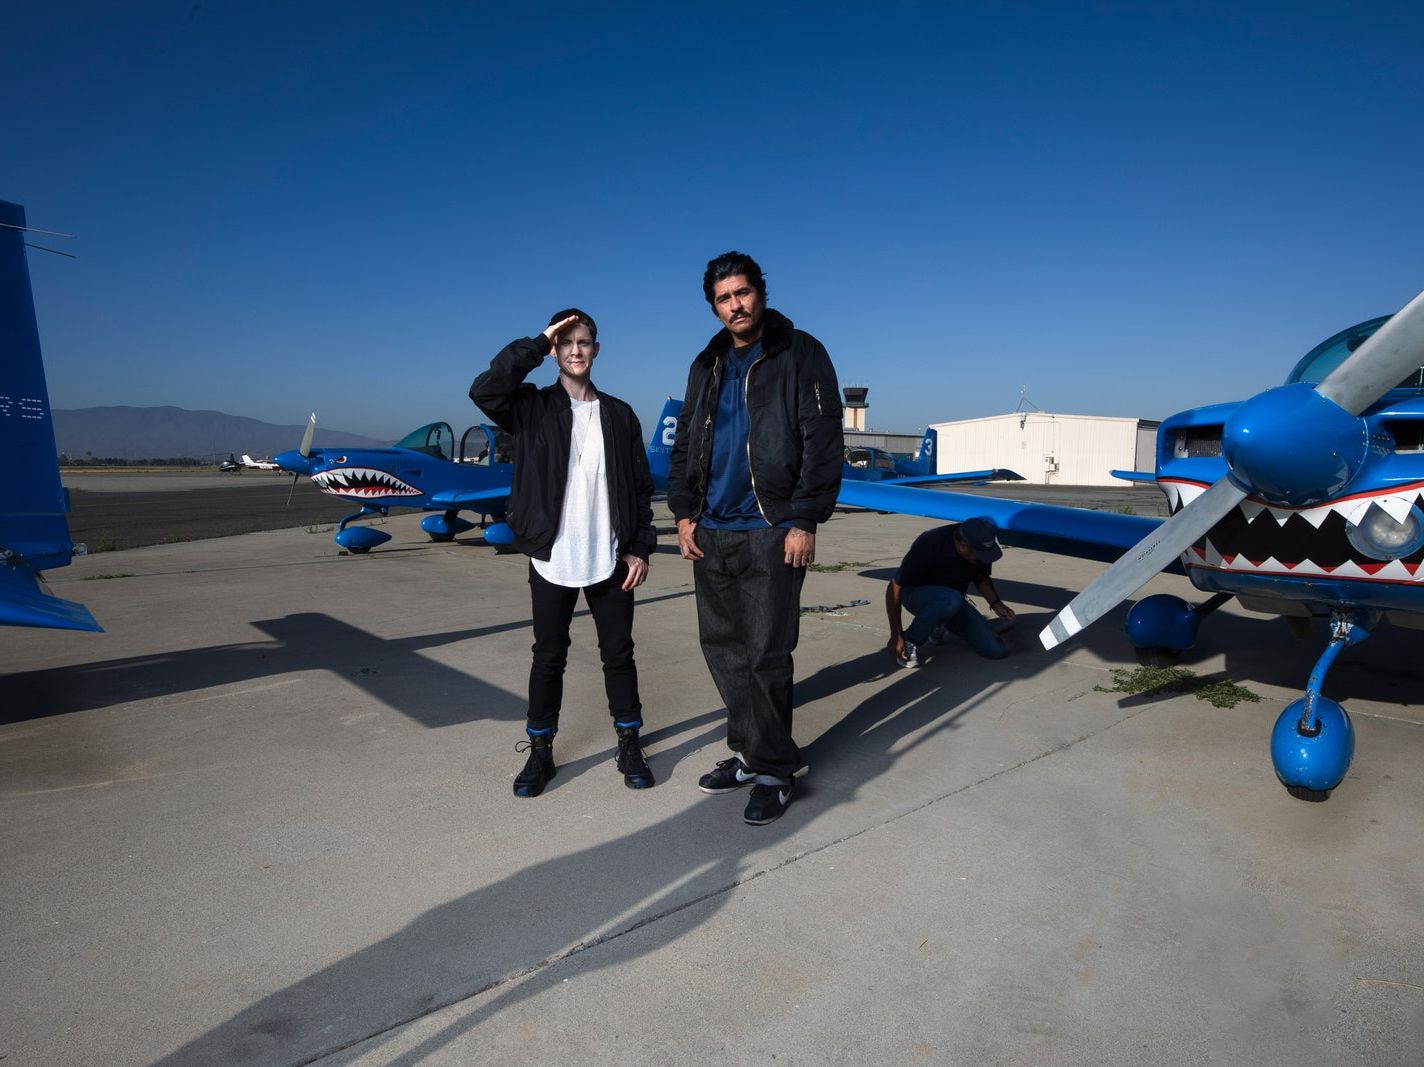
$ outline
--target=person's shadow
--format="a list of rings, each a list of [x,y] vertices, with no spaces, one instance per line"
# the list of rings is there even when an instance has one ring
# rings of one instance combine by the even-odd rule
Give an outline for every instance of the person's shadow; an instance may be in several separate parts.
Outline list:
[[[392,1062],[413,1064],[503,1010],[558,984],[568,972],[552,964],[578,954],[586,971],[655,951],[717,914],[734,887],[762,872],[746,861],[855,800],[863,784],[890,770],[902,755],[945,730],[953,730],[982,700],[961,671],[898,672],[896,682],[866,697],[802,751],[810,767],[786,816],[767,827],[749,828],[739,818],[745,795],[706,797],[664,821],[581,851],[537,862],[491,885],[429,910],[403,929],[258,1001],[160,1060],[162,1064],[303,1063],[369,1042],[443,1007],[479,997],[450,1024]],[[825,668],[796,686],[798,707],[897,670],[881,648],[857,659]],[[649,755],[656,767],[684,758],[724,733],[720,713],[715,726],[672,750]],[[706,767],[690,767],[657,788],[689,789]],[[664,735],[686,731],[687,722],[666,727]],[[657,922],[679,912],[679,922]]]

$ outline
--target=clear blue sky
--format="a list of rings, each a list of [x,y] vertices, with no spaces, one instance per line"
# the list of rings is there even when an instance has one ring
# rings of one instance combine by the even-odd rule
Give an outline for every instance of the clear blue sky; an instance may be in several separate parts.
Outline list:
[[[1046,410],[1151,417],[1275,385],[1310,345],[1357,320],[1396,309],[1423,286],[1424,7],[1397,5],[1185,3],[577,4],[236,2],[26,3],[0,8],[0,197],[25,205],[31,225],[78,234],[77,240],[33,239],[78,254],[74,262],[33,250],[30,261],[54,407],[176,404],[295,424],[314,408],[324,425],[393,438],[425,420],[476,421],[465,390],[501,344],[541,328],[552,310],[577,303],[598,318],[603,349],[594,380],[635,404],[646,425],[717,325],[699,291],[706,259],[731,247],[751,252],[766,269],[772,303],[827,344],[844,383],[870,386],[871,425],[890,430],[1014,409],[1021,385]]]

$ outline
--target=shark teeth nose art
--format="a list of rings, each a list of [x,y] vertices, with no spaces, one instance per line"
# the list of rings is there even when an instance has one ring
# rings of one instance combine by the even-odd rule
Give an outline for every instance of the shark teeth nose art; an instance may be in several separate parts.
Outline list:
[[[1364,555],[1353,547],[1347,535],[1347,524],[1357,524],[1373,504],[1398,520],[1416,505],[1424,506],[1424,483],[1417,482],[1374,493],[1353,495],[1305,508],[1281,507],[1246,498],[1182,556],[1184,566],[1238,573],[1344,578],[1424,584],[1424,548],[1396,560],[1379,560]],[[1205,491],[1202,484],[1179,481],[1168,494],[1170,510],[1175,513]]]
[[[312,480],[324,493],[359,499],[420,496],[423,492],[384,471],[370,468],[350,467],[332,469],[312,474]]]

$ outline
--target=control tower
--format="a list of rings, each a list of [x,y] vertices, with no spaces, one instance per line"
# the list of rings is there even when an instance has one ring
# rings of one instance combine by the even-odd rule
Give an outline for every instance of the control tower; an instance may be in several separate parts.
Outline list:
[[[843,426],[844,430],[862,431],[866,429],[868,402],[867,404],[868,387],[843,387],[844,403],[844,417]]]

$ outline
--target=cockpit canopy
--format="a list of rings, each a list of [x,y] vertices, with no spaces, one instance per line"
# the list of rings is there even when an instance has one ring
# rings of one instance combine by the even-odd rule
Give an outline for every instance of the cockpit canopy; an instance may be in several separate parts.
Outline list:
[[[424,454],[447,461],[452,461],[454,434],[449,424],[443,421],[428,424],[413,431],[395,443],[394,447]]]
[[[492,463],[512,463],[514,458],[514,442],[510,435],[491,426],[476,425],[468,428],[459,442],[458,461],[456,457],[454,436],[450,424],[442,421],[428,424],[413,431],[395,443],[394,447],[423,454],[446,461],[485,465]]]
[[[1393,316],[1382,316],[1358,324],[1336,334],[1315,347],[1300,360],[1286,380],[1286,384],[1301,382],[1316,386]],[[1424,366],[1416,369],[1394,388],[1424,389]]]

